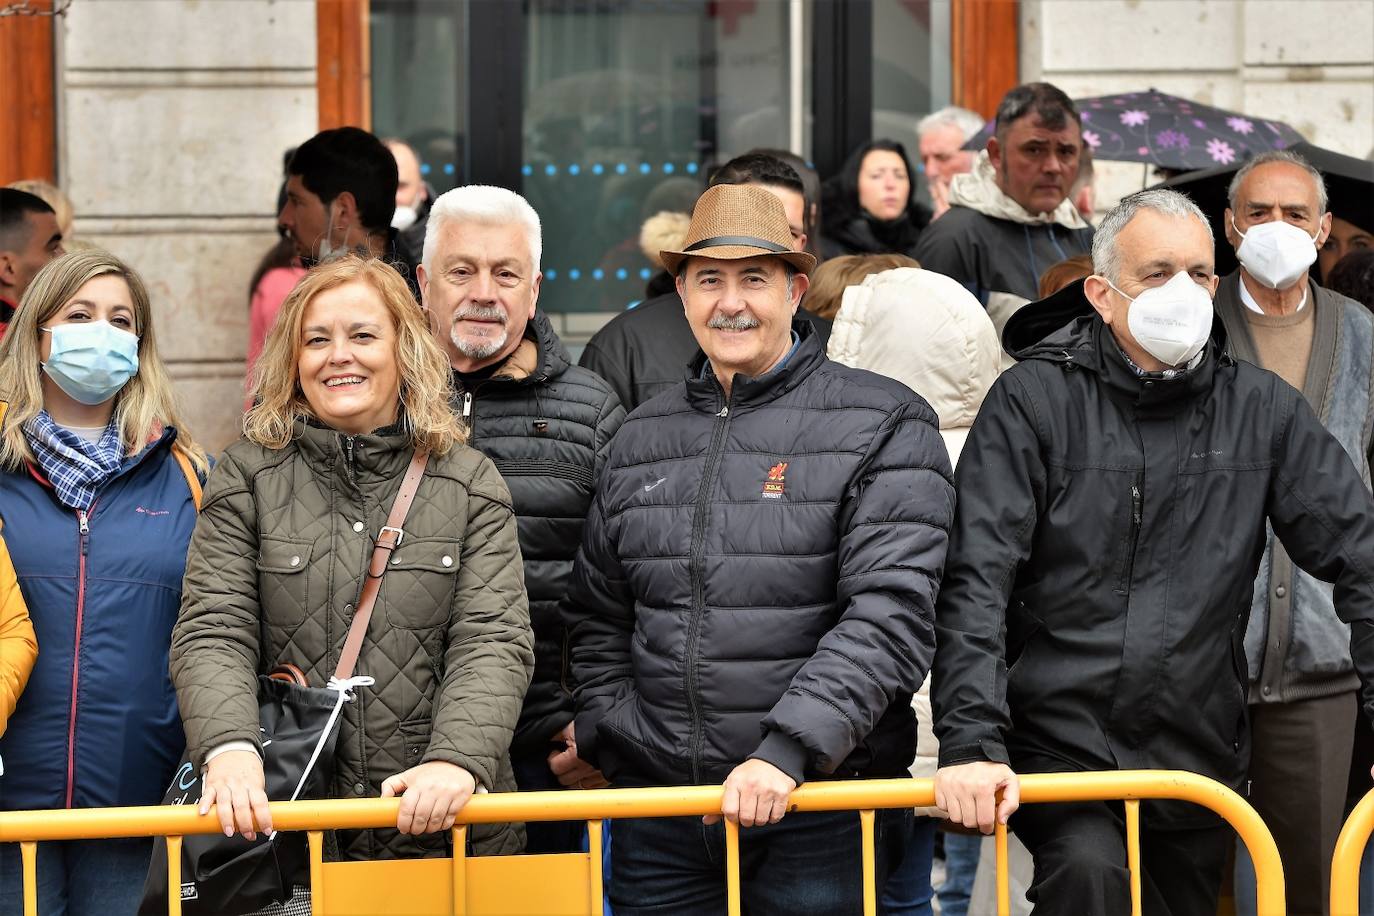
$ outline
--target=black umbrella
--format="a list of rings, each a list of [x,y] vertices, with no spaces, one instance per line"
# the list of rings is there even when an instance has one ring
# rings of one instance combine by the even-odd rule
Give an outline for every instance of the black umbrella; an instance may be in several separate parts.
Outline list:
[[[1290,148],[1303,141],[1299,133],[1283,122],[1252,117],[1152,90],[1074,100],[1082,121],[1082,139],[1097,160],[1142,162],[1173,170],[1189,171],[1233,164],[1264,151]],[[992,131],[991,123],[963,148],[982,149]]]
[[[1374,231],[1374,162],[1349,156],[1303,142],[1291,147],[1291,151],[1303,157],[1323,174],[1328,193],[1328,208],[1334,216],[1367,230]],[[1229,206],[1228,189],[1233,176],[1243,163],[1239,162],[1225,166],[1181,175],[1156,185],[1186,193],[1206,214],[1213,228],[1217,243],[1217,272],[1223,276],[1238,267],[1234,252],[1225,239],[1224,211]]]

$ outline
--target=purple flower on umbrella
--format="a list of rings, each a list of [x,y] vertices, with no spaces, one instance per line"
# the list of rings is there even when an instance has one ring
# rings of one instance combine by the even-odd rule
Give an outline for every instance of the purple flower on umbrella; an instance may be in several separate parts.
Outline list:
[[[1148,114],[1142,110],[1135,109],[1123,112],[1120,116],[1120,121],[1123,125],[1130,126],[1138,126],[1145,123],[1148,119]]]
[[[1193,119],[1192,124],[1196,127],[1200,129],[1207,129],[1207,123],[1200,119]]]
[[[1251,133],[1253,128],[1253,123],[1242,117],[1228,117],[1225,122],[1236,132],[1243,135],[1247,135]]]
[[[1161,149],[1174,149],[1185,150],[1189,148],[1190,144],[1189,138],[1183,133],[1171,129],[1167,129],[1155,134],[1155,144]]]
[[[1149,154],[1149,148],[1142,146],[1138,148],[1137,153],[1142,156],[1145,156]]]
[[[1082,138],[1085,143],[1094,150],[1100,147],[1101,142],[1098,134],[1092,131],[1082,131]]]
[[[1084,111],[1080,113],[1080,119],[1083,121],[1087,121],[1091,119],[1091,111]]]
[[[1229,164],[1235,160],[1235,152],[1231,146],[1226,141],[1214,138],[1208,141],[1207,148],[1208,153],[1214,161],[1220,164]]]

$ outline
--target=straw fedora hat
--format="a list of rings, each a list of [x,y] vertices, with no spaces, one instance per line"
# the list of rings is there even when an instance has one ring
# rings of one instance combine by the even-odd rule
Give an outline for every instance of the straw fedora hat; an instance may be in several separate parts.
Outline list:
[[[706,190],[696,202],[682,251],[664,250],[659,253],[664,267],[674,275],[688,256],[727,260],[745,259],[766,255],[778,256],[803,273],[810,274],[817,263],[813,255],[792,250],[792,235],[781,201],[771,191],[756,185],[717,185]]]

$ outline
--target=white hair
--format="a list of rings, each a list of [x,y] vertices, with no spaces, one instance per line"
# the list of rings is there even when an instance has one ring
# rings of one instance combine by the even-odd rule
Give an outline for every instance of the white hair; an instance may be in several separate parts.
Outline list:
[[[959,129],[965,142],[974,138],[986,125],[986,119],[971,110],[956,106],[947,106],[924,117],[917,123],[916,132],[920,138],[931,130],[948,126]]]
[[[1311,178],[1316,188],[1319,208],[1318,218],[1327,211],[1328,195],[1324,177],[1309,161],[1300,155],[1288,150],[1272,150],[1257,155],[1247,160],[1234,174],[1228,186],[1228,203],[1233,212],[1240,211],[1238,205],[1240,188],[1245,178],[1258,167],[1274,163],[1282,163],[1291,165],[1306,171]]]
[[[1214,236],[1209,222],[1198,206],[1186,195],[1170,189],[1155,188],[1137,192],[1122,199],[1119,204],[1106,214],[1097,229],[1092,242],[1092,259],[1094,272],[1114,283],[1120,283],[1120,256],[1116,242],[1119,235],[1140,210],[1146,209],[1174,218],[1195,218],[1207,231],[1210,245],[1214,244]]]
[[[432,263],[442,227],[451,222],[475,222],[487,225],[520,224],[525,231],[530,251],[533,273],[539,273],[542,248],[541,224],[538,214],[522,196],[505,188],[481,185],[471,185],[453,189],[439,196],[432,205],[428,217],[422,252],[422,262],[427,274],[432,274]]]

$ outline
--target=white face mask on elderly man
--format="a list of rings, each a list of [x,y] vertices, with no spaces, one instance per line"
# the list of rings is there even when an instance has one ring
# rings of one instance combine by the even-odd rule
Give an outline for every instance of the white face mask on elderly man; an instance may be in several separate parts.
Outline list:
[[[1284,221],[1271,221],[1251,226],[1248,232],[1242,234],[1232,219],[1232,227],[1243,240],[1237,251],[1238,260],[1249,274],[1265,286],[1274,289],[1287,289],[1304,277],[1318,256],[1316,241],[1320,234],[1309,236],[1303,229]]]
[[[1108,286],[1133,303],[1128,312],[1128,326],[1132,335],[1142,348],[1153,357],[1171,367],[1183,366],[1199,353],[1209,338],[1213,319],[1213,307],[1209,290],[1194,281],[1187,272],[1180,271],[1163,285],[1146,289],[1133,299],[1108,281]]]

